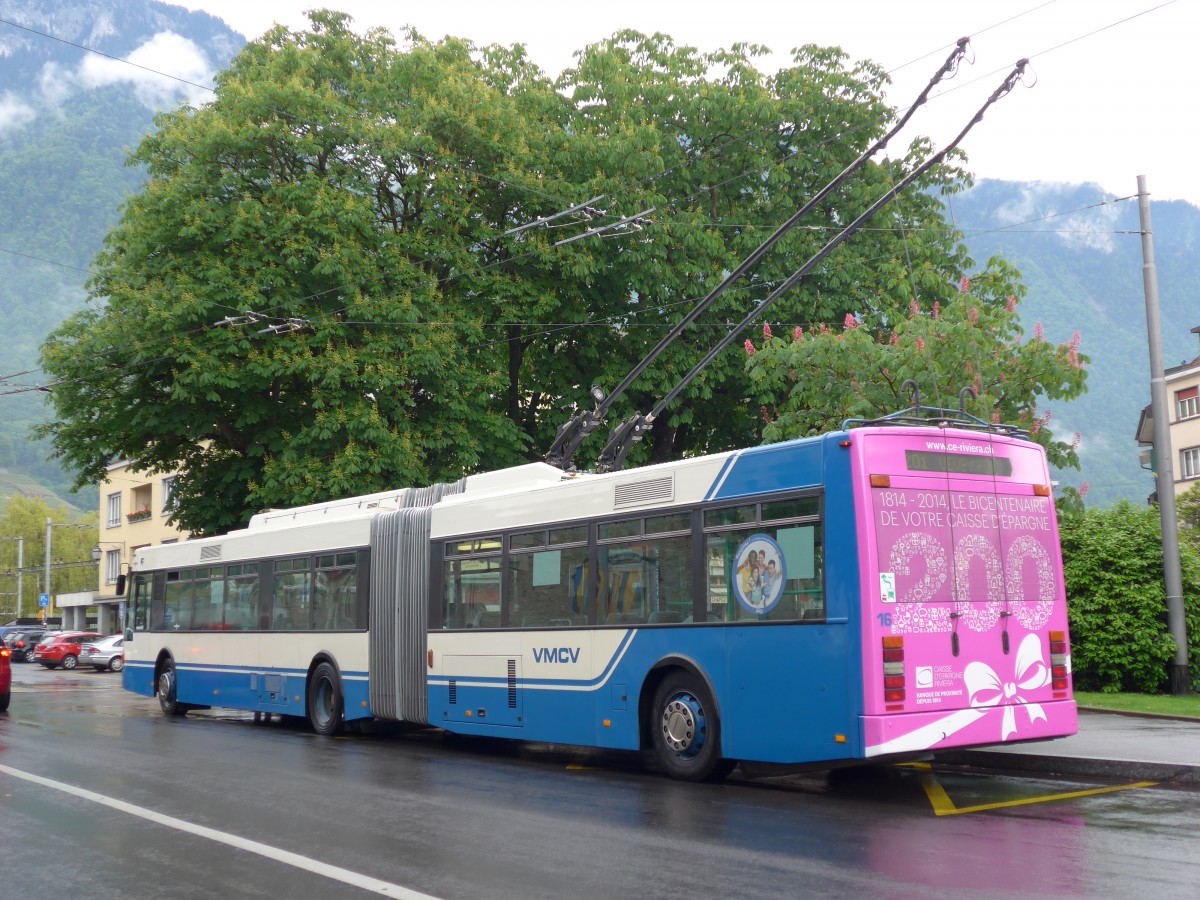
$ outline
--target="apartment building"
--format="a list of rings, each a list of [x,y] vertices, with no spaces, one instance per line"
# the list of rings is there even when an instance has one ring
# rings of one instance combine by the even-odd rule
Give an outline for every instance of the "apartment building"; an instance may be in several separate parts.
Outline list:
[[[97,629],[104,633],[120,631],[124,610],[124,581],[135,552],[144,546],[170,543],[187,539],[188,535],[168,523],[172,507],[172,490],[177,474],[134,472],[130,462],[122,461],[109,465],[105,481],[99,487],[99,538],[93,555],[99,563],[97,591],[59,597],[57,604],[62,611],[65,627],[81,627],[86,606],[94,605],[97,612]]]
[[[1189,362],[1165,370],[1164,374],[1169,412],[1169,438],[1173,475],[1173,486],[1176,496],[1185,492],[1200,480],[1200,355]],[[1157,473],[1159,468],[1153,446],[1153,420],[1151,408],[1147,406],[1142,412],[1138,422],[1137,437],[1139,446],[1143,447],[1142,456],[1145,465]],[[1200,335],[1200,325],[1191,329],[1192,334]]]

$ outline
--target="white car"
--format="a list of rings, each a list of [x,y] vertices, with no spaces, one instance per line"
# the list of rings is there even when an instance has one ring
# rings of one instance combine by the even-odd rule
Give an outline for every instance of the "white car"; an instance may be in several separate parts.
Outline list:
[[[124,665],[123,650],[123,634],[115,634],[110,636],[83,644],[80,648],[78,658],[78,665],[92,665],[97,671],[110,670],[116,672],[122,671]]]

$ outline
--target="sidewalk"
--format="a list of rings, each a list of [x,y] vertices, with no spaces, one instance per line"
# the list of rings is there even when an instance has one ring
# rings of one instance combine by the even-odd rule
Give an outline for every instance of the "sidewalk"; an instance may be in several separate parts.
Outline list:
[[[977,749],[937,753],[936,759],[942,762],[993,769],[1016,769],[1065,775],[1083,775],[1200,785],[1200,721],[1132,715],[1102,711],[1079,710],[1079,734],[1058,740],[1009,746],[997,745]]]

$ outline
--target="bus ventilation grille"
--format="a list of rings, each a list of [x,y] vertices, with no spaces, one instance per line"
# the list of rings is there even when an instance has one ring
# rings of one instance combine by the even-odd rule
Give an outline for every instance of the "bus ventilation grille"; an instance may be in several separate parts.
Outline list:
[[[210,545],[202,547],[200,553],[200,557],[201,561],[216,560],[220,560],[222,555],[222,547],[219,545]]]
[[[508,681],[508,708],[512,709],[516,709],[517,705],[516,675],[516,659],[509,659],[507,663]]]
[[[614,508],[618,509],[650,502],[668,501],[673,499],[673,476],[667,476],[659,478],[616,485],[614,491]]]
[[[449,704],[455,705],[457,701],[457,687],[456,680],[450,680],[449,685]]]

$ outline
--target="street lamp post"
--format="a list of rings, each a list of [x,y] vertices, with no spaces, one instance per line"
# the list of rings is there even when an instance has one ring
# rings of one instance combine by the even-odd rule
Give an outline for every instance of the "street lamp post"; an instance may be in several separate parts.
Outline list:
[[[17,596],[16,605],[16,618],[19,620],[21,616],[22,596],[22,588],[23,584],[22,575],[24,537],[0,537],[0,540],[17,541],[17,573],[16,592]]]

